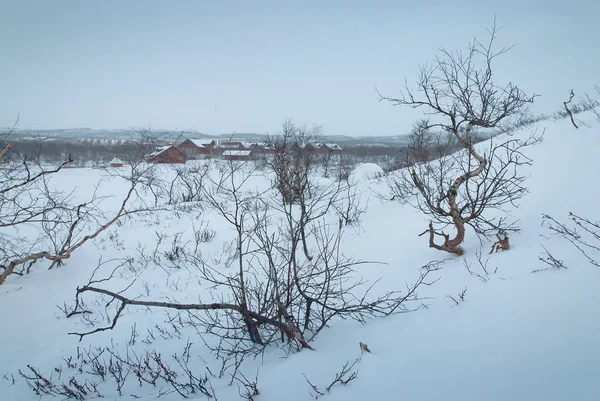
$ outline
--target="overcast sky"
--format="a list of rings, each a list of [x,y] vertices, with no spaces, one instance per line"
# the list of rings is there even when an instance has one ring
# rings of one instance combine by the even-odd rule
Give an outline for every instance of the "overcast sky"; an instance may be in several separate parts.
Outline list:
[[[392,97],[406,78],[414,82],[419,65],[435,56],[437,46],[464,48],[473,36],[484,37],[496,14],[499,25],[505,25],[497,44],[517,46],[497,63],[497,80],[514,82],[527,91],[541,94],[534,109],[548,113],[558,109],[571,88],[582,94],[600,83],[600,0],[537,0],[319,1],[301,0],[245,1],[151,1],[147,0],[47,1],[0,1],[0,126],[7,126],[20,114],[20,128],[127,128],[144,126],[218,133],[247,132],[274,133],[285,118],[322,125],[326,134],[373,135],[402,135],[420,114],[379,102],[375,88]]]

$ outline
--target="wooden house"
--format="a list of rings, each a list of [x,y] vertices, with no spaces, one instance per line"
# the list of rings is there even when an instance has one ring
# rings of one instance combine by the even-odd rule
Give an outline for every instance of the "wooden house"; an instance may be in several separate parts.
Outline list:
[[[224,150],[222,154],[222,158],[225,160],[240,161],[247,161],[252,160],[252,151],[250,150]]]
[[[213,150],[213,147],[211,143],[206,143],[206,141],[195,139],[187,139],[176,147],[184,153],[185,153],[188,159],[203,159],[210,158]]]
[[[112,167],[116,168],[123,167],[124,165],[123,161],[119,159],[119,158],[115,156],[110,162],[110,167]]]
[[[159,164],[185,164],[187,160],[186,154],[173,145],[168,145],[166,146],[158,147],[155,151],[148,155],[147,159],[148,163]]]
[[[251,144],[245,148],[252,151],[254,155],[255,154],[274,154],[275,152],[275,145],[270,143],[251,143]]]
[[[314,145],[314,149],[315,147],[317,153],[322,154],[339,154],[342,152],[342,148],[339,145],[331,143],[317,143]]]

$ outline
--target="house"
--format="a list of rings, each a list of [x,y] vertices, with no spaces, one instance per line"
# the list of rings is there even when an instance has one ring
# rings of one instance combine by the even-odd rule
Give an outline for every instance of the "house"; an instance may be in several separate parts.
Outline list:
[[[186,155],[188,159],[203,159],[217,157],[227,160],[254,160],[256,156],[271,155],[275,153],[275,145],[271,143],[245,142],[229,140],[213,139],[186,139],[176,147]]]
[[[124,163],[116,156],[110,161],[110,167],[114,167],[116,168],[123,167]]]
[[[223,160],[240,161],[247,161],[252,160],[252,151],[250,150],[224,150],[222,154]]]
[[[168,164],[185,164],[187,160],[186,154],[173,145],[168,145],[166,146],[158,147],[155,151],[148,155],[147,158],[148,163],[159,164],[157,163]]]
[[[211,144],[205,141],[196,139],[187,139],[176,147],[184,153],[185,153],[188,159],[201,159],[210,158],[212,153],[213,148]]]
[[[255,154],[274,154],[275,152],[275,145],[274,145],[270,143],[251,143],[245,148],[249,150],[250,150]]]
[[[239,151],[246,150],[242,142],[236,141],[227,141],[215,140],[210,144],[213,150],[213,154],[222,156],[224,152],[229,150],[234,151]]]
[[[330,143],[325,143],[327,144],[323,144],[328,150],[330,152],[338,154],[338,153],[342,153],[342,149],[338,144]]]
[[[339,145],[331,143],[317,143],[313,145],[317,153],[322,154],[337,154],[341,153],[342,149]]]
[[[238,141],[219,141],[217,140],[215,145],[214,146],[221,149],[226,150],[245,150],[245,147],[243,143]]]

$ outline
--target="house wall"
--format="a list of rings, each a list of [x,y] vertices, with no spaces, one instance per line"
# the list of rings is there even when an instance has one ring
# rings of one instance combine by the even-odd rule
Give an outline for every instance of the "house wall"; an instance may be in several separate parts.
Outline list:
[[[149,160],[149,163],[174,164],[185,164],[187,160],[186,154],[174,147],[171,147],[158,155]]]
[[[252,155],[223,155],[223,160],[236,161],[248,161],[253,160]]]
[[[188,159],[200,159],[209,158],[211,151],[205,147],[200,147],[190,141],[187,140],[176,147],[184,153],[185,153]]]

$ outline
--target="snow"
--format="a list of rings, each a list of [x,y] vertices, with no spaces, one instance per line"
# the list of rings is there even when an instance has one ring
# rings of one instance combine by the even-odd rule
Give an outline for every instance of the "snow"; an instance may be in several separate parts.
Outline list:
[[[110,161],[110,164],[123,164],[123,161],[116,156]]]
[[[240,156],[244,157],[249,156],[253,153],[252,152],[251,150],[226,150],[224,151],[223,152],[223,156]]]
[[[146,157],[151,158],[157,156],[161,154],[173,146],[174,145],[167,145],[163,146],[157,146],[155,150]]]
[[[211,144],[214,140],[212,139],[189,139],[193,144],[201,148]]]
[[[508,400],[600,400],[600,343],[597,338],[600,329],[600,269],[594,267],[567,241],[553,237],[541,223],[542,212],[564,221],[570,211],[600,221],[598,210],[600,171],[595,165],[600,147],[599,123],[589,117],[588,125],[575,130],[568,120],[541,122],[514,135],[525,137],[533,130],[545,131],[543,142],[527,150],[534,164],[527,169],[529,193],[510,214],[519,221],[521,232],[510,235],[511,250],[488,255],[489,279],[485,282],[467,272],[465,262],[482,275],[475,256],[480,248],[486,261],[491,243],[481,243],[471,234],[466,237],[464,258],[446,255],[427,247],[427,238],[417,236],[426,228],[427,219],[411,206],[369,198],[368,209],[361,219],[361,230],[347,230],[342,241],[343,252],[355,258],[380,261],[384,264],[358,266],[358,273],[370,280],[382,278],[377,288],[402,290],[418,276],[418,268],[432,260],[447,259],[435,276],[439,281],[420,290],[427,308],[366,322],[335,321],[312,342],[315,351],[304,351],[286,356],[276,348],[268,348],[262,357],[246,359],[240,370],[251,379],[259,370],[257,401],[308,400],[312,391],[303,374],[320,389],[328,385],[345,362],[357,360],[358,377],[345,386],[335,385],[323,400]],[[77,347],[106,346],[112,341],[120,346],[128,341],[134,321],[142,339],[149,328],[166,320],[163,311],[148,311],[142,308],[127,308],[116,329],[83,338],[81,343],[67,332],[87,330],[78,320],[66,319],[56,306],[72,303],[76,287],[86,282],[101,256],[106,260],[132,254],[139,243],[153,247],[158,230],[171,234],[189,231],[190,225],[208,224],[217,232],[214,240],[201,248],[204,253],[217,255],[225,243],[233,238],[230,228],[215,214],[205,210],[181,215],[168,211],[126,220],[74,254],[64,265],[49,272],[38,266],[30,275],[10,277],[0,289],[0,325],[5,344],[0,350],[0,392],[2,400],[39,400],[17,373],[31,364],[49,375],[56,366],[63,365],[62,381],[79,374],[64,367],[63,359],[77,353]],[[110,288],[119,288],[134,275],[139,283],[147,282],[155,300],[170,296],[193,303],[201,290],[187,269],[166,270],[153,268],[116,278]],[[52,184],[66,191],[76,188],[78,197],[95,190],[95,182],[104,180],[103,190],[115,196],[107,199],[105,207],[114,211],[127,184],[96,169],[66,169]],[[158,349],[165,357],[181,351],[188,339],[193,343],[194,362],[200,371],[212,357],[194,332],[184,332],[180,339],[158,339],[147,347]],[[379,166],[369,163],[358,165],[351,175],[365,196],[385,191],[385,181],[376,179],[383,172]],[[102,389],[106,400],[132,400],[131,393],[143,400],[155,399],[159,390],[150,386],[139,387],[134,378],[120,397],[112,384]],[[565,270],[532,271],[546,267],[538,258],[542,255],[542,243],[569,267]],[[213,379],[218,400],[239,399],[237,386]],[[267,188],[270,181],[259,173],[246,184],[251,188]],[[456,296],[467,287],[465,301],[457,304],[446,295]],[[157,166],[166,179],[173,173],[169,166]],[[359,342],[367,343],[372,353],[360,354]],[[108,237],[118,232],[121,246]],[[180,399],[176,393],[162,399]],[[198,393],[194,399],[207,399]]]
[[[356,166],[352,171],[349,176],[349,181],[354,182],[354,183],[367,181],[376,178],[381,177],[384,173],[383,169],[379,165],[372,163],[361,163]]]

